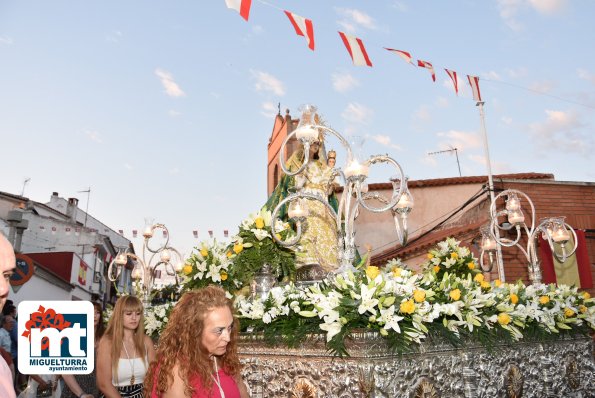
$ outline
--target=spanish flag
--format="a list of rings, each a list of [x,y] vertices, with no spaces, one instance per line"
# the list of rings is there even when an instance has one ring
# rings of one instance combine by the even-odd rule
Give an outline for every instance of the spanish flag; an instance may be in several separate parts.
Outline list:
[[[574,285],[580,288],[593,288],[593,284],[585,236],[585,232],[581,230],[575,230],[578,244],[575,252],[562,263],[553,255],[547,241],[539,236],[539,248],[544,284],[553,283],[561,285]],[[568,252],[574,246],[573,235],[566,245]],[[560,245],[554,242],[556,253],[561,254]]]

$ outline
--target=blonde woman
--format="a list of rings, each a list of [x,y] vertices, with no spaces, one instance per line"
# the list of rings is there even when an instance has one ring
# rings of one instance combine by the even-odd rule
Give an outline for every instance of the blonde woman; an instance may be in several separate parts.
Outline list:
[[[133,296],[122,296],[117,301],[105,332],[99,343],[97,354],[97,386],[105,398],[142,398],[143,382],[150,362],[154,360],[155,354],[152,340],[144,332],[143,306],[140,300]]]

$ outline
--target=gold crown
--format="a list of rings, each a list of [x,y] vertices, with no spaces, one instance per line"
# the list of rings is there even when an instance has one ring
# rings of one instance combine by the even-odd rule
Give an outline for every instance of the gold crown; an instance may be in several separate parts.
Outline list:
[[[331,159],[336,159],[336,152],[334,150],[330,150],[328,153],[327,157],[330,159],[333,158]]]

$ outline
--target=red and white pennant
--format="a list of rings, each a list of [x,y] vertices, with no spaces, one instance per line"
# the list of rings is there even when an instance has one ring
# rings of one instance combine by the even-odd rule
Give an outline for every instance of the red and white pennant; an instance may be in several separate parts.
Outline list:
[[[292,13],[288,11],[284,11],[286,15],[287,15],[295,30],[297,35],[305,37],[309,48],[313,51],[315,46],[314,36],[313,25],[311,20]]]
[[[225,0],[227,7],[236,11],[248,22],[251,5],[251,0]]]
[[[339,31],[339,33],[350,55],[355,66],[367,66],[372,67],[372,64],[369,58],[362,40],[356,37],[348,35],[344,33]]]

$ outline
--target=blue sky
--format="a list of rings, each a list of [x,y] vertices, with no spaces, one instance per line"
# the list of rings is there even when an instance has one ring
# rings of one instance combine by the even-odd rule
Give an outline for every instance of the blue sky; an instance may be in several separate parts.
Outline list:
[[[225,6],[225,1],[0,1],[0,136],[3,142],[0,190],[20,195],[25,178],[30,178],[24,195],[44,203],[55,190],[65,197],[78,197],[84,210],[87,195],[79,192],[91,187],[89,212],[116,230],[123,229],[129,238],[133,229],[141,229],[148,215],[169,226],[173,245],[187,254],[196,242],[191,231],[199,229],[199,240],[205,239],[210,228],[221,239],[224,228],[234,233],[243,218],[266,201],[266,150],[278,104],[297,118],[297,108],[304,103],[316,104],[328,124],[344,135],[365,135],[364,154],[388,153],[398,161],[411,179],[456,177],[459,173],[453,154],[431,155],[427,153],[457,147],[462,176],[487,174],[478,111],[464,76],[479,75],[493,173],[544,172],[564,181],[595,181],[594,153],[595,147],[595,56],[588,43],[595,35],[595,3],[557,0],[442,1],[253,1],[249,22]],[[362,38],[374,67],[354,67],[337,30]],[[283,9],[313,20],[316,50],[308,50],[305,39],[296,35]],[[432,82],[429,71],[408,64],[382,47],[400,49],[434,65],[437,82]],[[459,72],[461,92],[456,96],[444,67]],[[370,182],[385,182],[390,170],[373,171]],[[339,150],[338,165],[346,160]],[[339,149],[336,140],[326,146]]]

